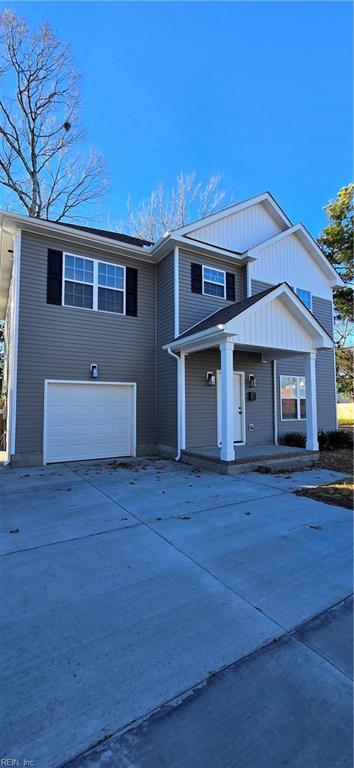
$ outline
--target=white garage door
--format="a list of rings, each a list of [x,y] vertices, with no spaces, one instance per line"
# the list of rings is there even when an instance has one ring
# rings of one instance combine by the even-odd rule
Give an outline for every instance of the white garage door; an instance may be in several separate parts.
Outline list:
[[[45,388],[44,463],[135,455],[135,384],[121,384],[90,382],[69,382],[47,381]]]

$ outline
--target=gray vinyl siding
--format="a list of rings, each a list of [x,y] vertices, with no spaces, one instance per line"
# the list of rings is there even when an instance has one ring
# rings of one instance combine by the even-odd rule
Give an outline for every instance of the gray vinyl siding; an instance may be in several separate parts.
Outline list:
[[[155,293],[156,287],[155,266],[123,257],[118,258],[92,248],[74,246],[64,247],[66,251],[138,268],[138,317],[130,317],[83,309],[51,305],[46,302],[47,282],[47,248],[63,250],[63,242],[22,232],[19,329],[17,407],[16,454],[42,452],[44,384],[44,379],[90,380],[90,363],[97,363],[99,367],[99,378],[103,381],[128,381],[137,383],[137,447],[143,451],[156,444],[155,425]]]
[[[174,257],[172,252],[165,257],[157,266],[157,400],[157,443],[163,453],[170,450],[175,453],[177,444],[177,361],[161,347],[174,339]]]
[[[251,280],[251,285],[252,295],[254,295],[270,288],[272,284],[271,283],[267,283],[255,280]]]
[[[334,349],[321,350],[317,353],[316,364],[317,406],[318,429],[326,431],[336,429],[336,398],[334,358]],[[278,422],[279,436],[291,430],[306,433],[306,420],[297,420],[281,421],[281,411],[279,379],[279,375],[305,375],[305,357],[300,355],[295,357],[281,358],[277,363],[277,374],[278,390],[277,394],[278,404]],[[333,332],[333,322],[332,303],[325,299],[313,296],[312,301],[312,312],[331,336]]]
[[[198,294],[191,291],[191,263],[203,264],[214,268],[223,270],[234,273],[235,277],[235,301],[241,301],[244,297],[244,268],[240,266],[231,264],[209,257],[202,257],[190,254],[185,251],[180,250],[179,257],[179,291],[180,295],[179,304],[179,332],[183,332],[195,324],[219,309],[234,303],[223,299],[207,295]]]
[[[217,388],[206,384],[206,371],[216,372],[220,367],[220,352],[216,348],[191,354],[186,357],[186,448],[215,446],[217,441]],[[272,363],[262,364],[258,353],[247,353],[236,350],[234,357],[234,370],[245,372],[246,435],[246,442],[250,445],[270,443],[274,442],[273,382]],[[257,377],[256,401],[248,401],[248,374],[253,374]],[[249,428],[251,424],[255,425],[252,432]]]

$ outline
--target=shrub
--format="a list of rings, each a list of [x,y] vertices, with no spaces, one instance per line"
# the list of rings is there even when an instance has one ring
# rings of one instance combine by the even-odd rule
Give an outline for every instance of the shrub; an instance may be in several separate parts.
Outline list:
[[[328,450],[345,449],[353,449],[353,438],[352,434],[348,431],[342,430],[327,431],[329,432],[320,431],[318,435],[320,451]]]
[[[304,448],[306,445],[306,435],[300,432],[286,432],[281,438],[280,442],[285,445]]]

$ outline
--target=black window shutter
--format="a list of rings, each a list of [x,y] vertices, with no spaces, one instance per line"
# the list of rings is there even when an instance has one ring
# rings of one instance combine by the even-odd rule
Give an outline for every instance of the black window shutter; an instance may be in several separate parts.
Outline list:
[[[191,291],[197,293],[202,294],[202,266],[193,262],[191,265]]]
[[[47,259],[47,303],[58,305],[61,305],[62,301],[62,271],[63,255],[60,251],[49,249]]]
[[[137,281],[138,273],[137,269],[128,267],[126,269],[126,315],[133,316],[137,316]]]
[[[226,296],[227,300],[234,301],[235,301],[235,275],[232,273],[227,272],[226,275]]]

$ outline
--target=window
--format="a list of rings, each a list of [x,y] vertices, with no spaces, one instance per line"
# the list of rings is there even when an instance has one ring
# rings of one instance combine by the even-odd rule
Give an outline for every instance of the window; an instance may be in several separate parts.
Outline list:
[[[203,266],[203,293],[209,295],[218,297],[225,298],[225,284],[226,286],[225,272],[221,270]]]
[[[122,314],[124,311],[124,268],[107,263],[99,262],[98,265],[98,309],[105,311],[114,312]]]
[[[312,308],[312,299],[311,292],[300,288],[294,288],[295,292],[297,295],[308,308],[311,312]]]
[[[65,272],[64,295],[64,303],[69,306],[89,308],[93,308],[93,261],[88,259],[83,258],[70,255],[65,255]]]
[[[305,377],[301,376],[288,376],[282,375],[280,378],[281,415],[281,420],[301,420],[306,419],[306,384]]]
[[[64,254],[64,276],[63,299],[64,305],[121,314],[125,314],[125,268],[117,265],[76,256],[69,254]]]

